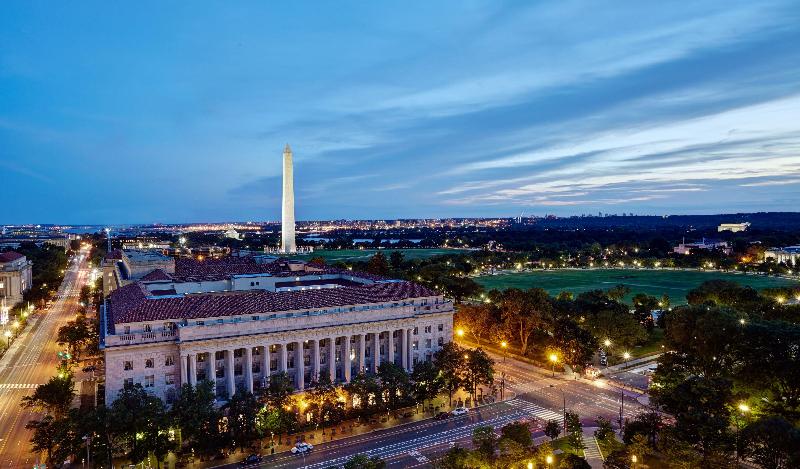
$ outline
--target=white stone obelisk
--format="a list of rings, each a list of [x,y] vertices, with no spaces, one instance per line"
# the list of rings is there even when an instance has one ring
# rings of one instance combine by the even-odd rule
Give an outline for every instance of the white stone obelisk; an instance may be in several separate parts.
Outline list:
[[[296,252],[295,239],[295,220],[294,201],[293,178],[293,158],[291,149],[288,142],[283,153],[283,182],[282,205],[282,238],[281,251],[288,254]]]

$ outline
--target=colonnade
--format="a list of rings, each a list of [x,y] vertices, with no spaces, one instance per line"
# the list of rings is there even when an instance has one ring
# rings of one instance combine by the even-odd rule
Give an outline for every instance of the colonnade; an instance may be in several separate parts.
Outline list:
[[[306,369],[311,373],[309,381],[313,381],[326,369],[332,382],[345,383],[350,381],[353,373],[364,371],[377,373],[380,364],[388,360],[410,372],[413,367],[412,342],[412,330],[408,328],[388,329],[357,334],[338,334],[293,340],[269,340],[269,336],[257,343],[255,338],[238,343],[229,340],[220,342],[228,342],[225,347],[202,348],[196,347],[181,353],[181,383],[197,384],[199,373],[219,387],[221,380],[224,384],[224,391],[227,396],[232,396],[238,387],[252,393],[256,387],[268,385],[269,376],[286,371],[294,380],[295,390],[300,391],[309,388],[311,384],[306,378]],[[273,357],[277,366],[272,366]]]

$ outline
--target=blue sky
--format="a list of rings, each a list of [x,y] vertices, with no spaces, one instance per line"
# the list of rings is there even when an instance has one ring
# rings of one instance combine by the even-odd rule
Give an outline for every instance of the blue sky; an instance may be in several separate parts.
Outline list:
[[[493,216],[634,212],[656,214],[799,210],[800,190],[800,4],[796,1],[750,1],[707,2],[571,1],[535,2],[1,2],[0,10],[0,223],[132,223],[279,219],[281,151],[286,141],[294,147],[298,219]]]

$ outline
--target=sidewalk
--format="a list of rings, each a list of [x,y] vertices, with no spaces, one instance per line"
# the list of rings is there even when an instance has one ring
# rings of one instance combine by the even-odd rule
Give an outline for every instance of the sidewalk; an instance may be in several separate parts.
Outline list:
[[[584,456],[587,462],[594,469],[602,469],[603,467],[604,459],[598,443],[594,435],[594,428],[583,428],[583,435],[582,439],[584,447]]]

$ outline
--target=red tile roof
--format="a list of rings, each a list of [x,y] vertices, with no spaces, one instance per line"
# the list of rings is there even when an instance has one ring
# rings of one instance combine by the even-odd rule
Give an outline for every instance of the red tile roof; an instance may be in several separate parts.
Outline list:
[[[0,263],[5,263],[14,261],[25,257],[25,256],[14,251],[8,251],[0,253]]]
[[[179,297],[159,298],[148,298],[148,294],[143,285],[139,283],[133,283],[115,290],[110,296],[109,324],[117,324],[134,322],[191,319],[265,313],[399,301],[404,299],[437,296],[436,293],[420,285],[406,281],[398,281],[328,289],[282,292],[273,292],[261,290],[190,294]]]
[[[167,281],[172,280],[172,277],[162,269],[156,269],[141,278],[141,281],[162,281],[166,280]]]
[[[315,265],[315,271],[291,271],[288,266],[290,260],[283,257],[268,263],[257,263],[253,257],[224,257],[217,259],[208,259],[201,261],[188,258],[177,259],[175,263],[175,273],[170,276],[177,282],[187,282],[209,280],[224,280],[234,275],[251,274],[268,274],[279,277],[301,277],[307,275],[334,274],[344,274],[376,281],[381,280],[386,280],[386,278],[363,272],[354,272],[331,268],[325,268],[321,269]]]

